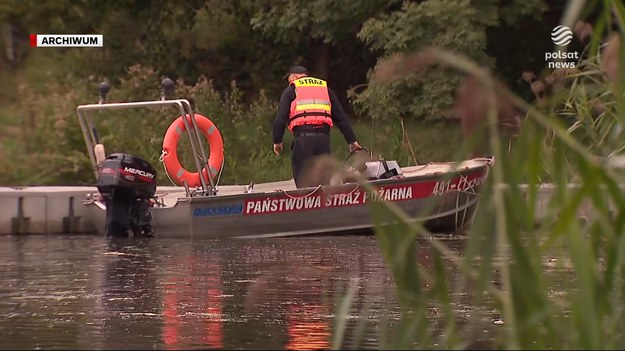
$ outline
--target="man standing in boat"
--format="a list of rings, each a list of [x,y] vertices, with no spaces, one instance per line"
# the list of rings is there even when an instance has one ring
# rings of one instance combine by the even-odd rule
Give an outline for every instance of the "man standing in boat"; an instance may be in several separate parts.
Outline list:
[[[302,170],[311,159],[318,156],[330,154],[330,131],[333,126],[337,126],[348,144],[350,152],[361,148],[357,141],[352,126],[334,92],[327,87],[327,82],[323,80],[309,76],[307,68],[300,66],[293,66],[285,76],[288,80],[289,86],[282,92],[276,117],[273,124],[273,149],[275,154],[279,156],[283,148],[283,138],[285,126],[294,134],[291,163],[296,187],[313,186],[319,184],[302,184]]]

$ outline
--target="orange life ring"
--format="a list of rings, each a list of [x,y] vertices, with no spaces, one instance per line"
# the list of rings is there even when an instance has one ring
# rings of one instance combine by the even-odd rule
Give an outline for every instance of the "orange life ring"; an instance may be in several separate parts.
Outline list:
[[[177,146],[180,138],[186,129],[181,115],[170,125],[165,134],[163,142],[163,155],[162,159],[167,173],[176,185],[182,185],[184,179],[190,187],[194,187],[201,186],[200,176],[198,172],[190,172],[183,168],[178,158],[177,151]],[[216,177],[222,167],[224,158],[222,137],[219,131],[212,121],[203,115],[198,114],[194,114],[195,120],[199,131],[207,138],[210,150],[210,155],[207,163],[211,178]],[[207,169],[205,166],[201,171],[208,180]],[[189,125],[192,125],[192,121],[187,113],[186,117]]]

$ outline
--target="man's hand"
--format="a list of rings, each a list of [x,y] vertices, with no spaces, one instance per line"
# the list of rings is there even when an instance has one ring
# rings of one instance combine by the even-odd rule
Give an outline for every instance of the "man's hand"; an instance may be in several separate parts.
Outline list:
[[[273,150],[275,154],[279,156],[283,149],[283,143],[278,143],[280,144],[273,144]]]
[[[348,145],[349,147],[349,151],[352,152],[353,152],[362,148],[356,140],[355,142]]]

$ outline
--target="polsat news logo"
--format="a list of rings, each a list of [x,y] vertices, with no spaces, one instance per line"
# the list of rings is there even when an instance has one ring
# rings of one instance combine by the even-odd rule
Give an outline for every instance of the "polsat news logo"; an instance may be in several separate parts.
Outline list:
[[[30,46],[33,47],[103,47],[103,34],[88,35],[84,34],[74,35],[46,34],[30,34]]]

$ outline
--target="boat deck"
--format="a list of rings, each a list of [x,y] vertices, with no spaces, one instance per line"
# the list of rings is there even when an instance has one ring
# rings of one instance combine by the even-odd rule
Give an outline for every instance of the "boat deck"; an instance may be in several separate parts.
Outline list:
[[[456,171],[465,170],[470,168],[474,168],[479,167],[484,165],[484,159],[478,158],[475,159],[467,160],[460,163],[448,162],[433,162],[422,165],[419,165],[401,168],[404,176],[414,176],[433,175],[440,174],[456,170]]]
[[[426,164],[401,168],[403,175],[407,177],[441,174],[455,170],[461,170],[483,166],[484,159],[471,159],[461,163],[445,162],[434,162]],[[296,189],[293,179],[287,180],[254,184],[251,193],[269,193],[277,191],[291,191]],[[179,198],[187,197],[183,187],[177,187],[169,186],[167,187],[159,187],[157,191],[156,195],[166,207],[174,206]],[[248,185],[219,185],[217,194],[223,196],[243,194],[247,191]]]
[[[187,197],[184,188],[179,186],[168,186],[166,187],[162,186],[157,188],[156,196],[163,201],[166,206],[172,206],[176,203],[178,198]],[[296,190],[296,189],[293,179],[288,180],[254,184],[252,190],[253,193],[259,193],[279,191],[282,190],[287,191]],[[218,195],[225,196],[243,194],[246,192],[248,185],[221,185],[217,187],[218,189]]]

